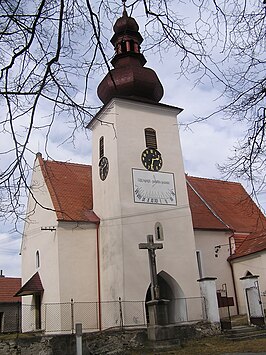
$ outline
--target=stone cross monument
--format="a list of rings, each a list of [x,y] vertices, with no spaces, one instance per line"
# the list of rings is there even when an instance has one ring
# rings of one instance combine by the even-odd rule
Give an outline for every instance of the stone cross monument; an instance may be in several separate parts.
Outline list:
[[[148,250],[149,264],[150,268],[151,288],[151,300],[145,303],[147,304],[149,317],[148,324],[148,335],[149,339],[154,340],[161,340],[166,339],[164,333],[160,327],[168,324],[168,306],[169,300],[161,299],[160,296],[156,265],[156,250],[164,248],[162,243],[154,243],[153,235],[147,235],[147,243],[139,243],[139,249],[144,249]]]
[[[150,269],[151,285],[151,296],[152,300],[159,300],[160,296],[159,289],[157,274],[156,261],[156,249],[162,249],[164,244],[160,243],[154,243],[153,235],[147,235],[147,243],[140,243],[139,245],[139,249],[146,249],[148,250],[149,264]]]

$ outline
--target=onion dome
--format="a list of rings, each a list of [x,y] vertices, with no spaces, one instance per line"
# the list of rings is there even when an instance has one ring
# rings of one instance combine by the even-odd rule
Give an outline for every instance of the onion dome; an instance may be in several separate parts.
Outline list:
[[[111,62],[114,68],[108,73],[99,85],[97,92],[100,99],[104,104],[108,103],[110,99],[117,97],[128,98],[153,102],[159,102],[163,95],[163,88],[156,74],[152,69],[144,67],[146,60],[144,56],[140,52],[140,45],[144,39],[138,31],[139,27],[134,18],[129,17],[125,9],[124,9],[122,17],[117,20],[113,28],[114,30],[114,34],[111,40],[115,50],[115,55]]]
[[[117,33],[122,33],[126,30],[125,29],[135,32],[138,32],[139,28],[139,27],[135,19],[131,17],[128,16],[126,11],[124,8],[122,17],[117,20],[113,28],[114,32]]]

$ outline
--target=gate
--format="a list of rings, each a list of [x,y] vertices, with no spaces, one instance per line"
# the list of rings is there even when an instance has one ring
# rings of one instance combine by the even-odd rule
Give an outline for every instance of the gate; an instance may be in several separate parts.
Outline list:
[[[221,327],[222,330],[230,329],[232,328],[231,321],[230,307],[234,305],[234,301],[233,297],[228,297],[227,286],[226,284],[222,284],[221,290],[217,290],[217,297],[219,310]]]
[[[263,305],[261,297],[260,292],[258,281],[255,281],[253,286],[245,289],[247,302],[248,312],[249,319],[251,324],[258,325],[264,325],[265,323],[264,316],[264,312]]]

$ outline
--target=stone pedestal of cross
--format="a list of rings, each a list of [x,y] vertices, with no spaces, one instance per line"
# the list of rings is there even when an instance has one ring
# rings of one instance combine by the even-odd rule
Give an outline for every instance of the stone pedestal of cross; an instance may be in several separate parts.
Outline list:
[[[153,235],[147,235],[147,243],[139,243],[139,249],[144,249],[148,250],[149,264],[150,269],[151,287],[151,301],[146,303],[148,307],[149,317],[149,326],[164,325],[168,324],[168,314],[167,310],[168,300],[160,299],[160,294],[157,274],[156,261],[156,253],[155,253],[157,249],[163,249],[163,243],[154,243]],[[151,339],[155,340],[153,336]]]

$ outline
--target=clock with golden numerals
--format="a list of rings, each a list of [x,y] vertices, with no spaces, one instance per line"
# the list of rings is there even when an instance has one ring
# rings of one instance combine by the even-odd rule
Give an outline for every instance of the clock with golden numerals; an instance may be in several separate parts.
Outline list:
[[[154,171],[159,171],[162,167],[163,163],[162,159],[161,154],[157,149],[153,148],[147,148],[142,152],[141,159],[141,160],[144,166],[147,170]]]
[[[99,173],[100,179],[104,181],[107,177],[109,169],[109,163],[107,158],[106,157],[102,157],[99,162]]]

